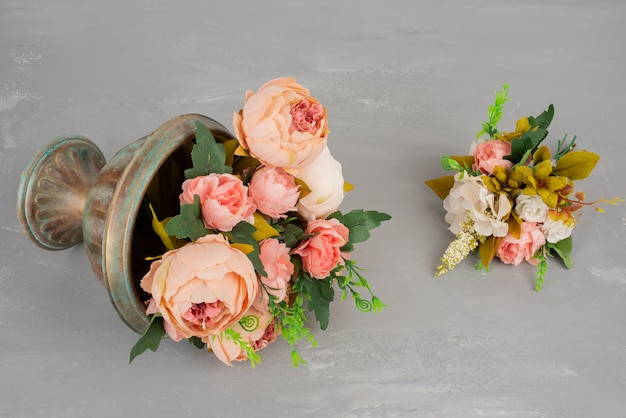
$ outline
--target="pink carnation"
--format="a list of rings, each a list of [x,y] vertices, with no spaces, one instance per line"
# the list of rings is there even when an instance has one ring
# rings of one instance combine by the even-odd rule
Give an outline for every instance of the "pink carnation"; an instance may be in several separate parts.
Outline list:
[[[249,193],[256,205],[258,210],[262,213],[273,218],[286,218],[285,212],[296,210],[296,206],[299,196],[299,186],[295,184],[295,179],[283,169],[273,167],[265,166],[255,171],[249,184]]]
[[[219,174],[214,173],[186,180],[182,184],[183,191],[180,196],[180,204],[189,204],[194,202],[194,195],[199,195],[201,204],[201,216],[206,227],[210,229],[217,229],[221,231],[229,231],[242,220],[250,223],[254,222],[253,217],[256,207],[252,198],[248,195],[248,191],[239,178],[230,174]]]
[[[545,236],[539,228],[536,223],[528,222],[523,222],[519,239],[515,239],[510,233],[499,241],[497,252],[497,256],[503,263],[508,264],[518,265],[524,260],[528,262],[532,265],[537,265],[539,260],[531,257],[546,243]]]
[[[349,233],[349,229],[336,219],[331,219],[327,220],[315,220],[308,223],[305,233],[313,236],[302,241],[291,253],[301,255],[303,265],[303,269],[313,277],[319,279],[323,279],[328,276],[333,269],[341,262],[341,253],[340,249],[348,242]]]
[[[501,166],[508,170],[513,166],[512,162],[503,158],[505,156],[511,154],[511,145],[508,141],[491,139],[477,144],[473,154],[474,160],[473,169],[478,170],[485,174],[493,174],[496,166]]]

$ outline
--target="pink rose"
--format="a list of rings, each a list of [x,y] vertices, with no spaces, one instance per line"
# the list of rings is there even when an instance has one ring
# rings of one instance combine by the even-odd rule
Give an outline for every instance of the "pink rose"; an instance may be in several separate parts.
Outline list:
[[[320,154],[325,146],[328,131],[326,109],[314,98],[310,96],[309,90],[298,84],[294,78],[280,78],[268,82],[255,93],[248,91],[242,111],[234,114],[233,121],[235,133],[242,147],[249,151],[251,155],[266,165],[285,168],[298,168],[307,164]]]
[[[295,179],[283,169],[268,166],[264,166],[255,171],[248,185],[249,194],[255,203],[258,210],[262,213],[273,218],[286,218],[285,212],[296,210],[296,206],[299,196],[299,186],[295,184]]]
[[[477,144],[474,150],[473,156],[474,158],[473,170],[478,170],[485,174],[492,175],[496,166],[501,166],[508,170],[513,166],[513,163],[503,158],[505,156],[511,154],[511,145],[509,141],[491,139]]]
[[[301,256],[303,265],[303,269],[313,277],[318,279],[322,279],[328,276],[333,269],[341,262],[341,253],[340,249],[348,242],[349,232],[348,228],[335,219],[317,220],[308,223],[305,233],[313,236],[302,241],[297,247],[293,249],[292,254],[296,254]]]
[[[290,249],[283,243],[274,238],[269,238],[260,242],[260,258],[267,276],[266,277],[260,276],[261,280],[268,292],[281,300],[284,299],[287,293],[288,284],[294,271],[294,267],[291,262]],[[267,304],[267,298],[263,301]]]
[[[141,288],[152,295],[147,311],[148,314],[159,313],[163,316],[165,329],[169,336],[175,341],[196,336],[207,342],[209,336],[219,334],[239,321],[243,315],[252,305],[258,296],[259,284],[253,265],[246,255],[237,249],[231,247],[225,237],[220,234],[209,234],[178,249],[166,252],[160,260],[153,261],[149,271],[140,282]]]
[[[180,196],[180,204],[194,203],[194,195],[199,195],[201,204],[201,216],[206,227],[210,229],[217,229],[221,231],[229,231],[242,220],[253,223],[253,215],[256,209],[254,202],[248,194],[247,188],[238,177],[230,174],[217,174],[213,173],[208,175],[185,180],[182,185],[183,191]]]
[[[267,305],[255,303],[232,328],[233,330],[241,335],[243,341],[248,342],[256,352],[276,340],[280,333],[280,329],[276,320],[271,313]],[[225,335],[221,334],[212,336],[208,340],[208,346],[220,361],[229,365],[234,361],[244,361],[248,358],[246,352],[242,350],[240,345],[235,343]]]
[[[522,222],[520,238],[516,239],[510,234],[501,239],[498,245],[497,251],[497,255],[500,260],[507,264],[512,264],[516,266],[525,260],[532,265],[537,265],[540,259],[532,258],[535,253],[546,243],[545,237],[539,228],[536,223],[528,222]]]

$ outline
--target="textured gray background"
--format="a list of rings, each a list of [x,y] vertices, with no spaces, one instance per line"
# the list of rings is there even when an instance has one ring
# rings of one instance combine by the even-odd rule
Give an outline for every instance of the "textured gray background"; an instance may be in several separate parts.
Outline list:
[[[580,146],[603,155],[591,178],[577,184],[592,197],[624,195],[624,117],[626,109],[626,3],[622,1],[402,1],[368,2],[355,0],[306,2],[280,1],[68,1],[0,0],[0,416],[48,417],[261,416],[391,417],[626,417],[626,270],[625,266],[626,204],[610,208],[604,216],[588,209],[574,235],[574,269],[569,271],[551,259],[545,290],[532,292],[534,267],[495,265],[487,276],[474,270],[469,260],[445,278],[433,279],[436,262],[452,236],[446,229],[440,201],[421,183],[440,174],[439,159],[442,154],[465,153],[500,85],[510,82],[512,95],[500,127],[511,128],[518,117],[537,114],[554,102],[557,113],[550,132],[554,141],[566,133],[578,135]],[[128,366],[128,352],[138,337],[120,320],[89,267],[82,246],[56,253],[40,250],[24,238],[15,215],[15,196],[20,174],[34,152],[59,133],[75,132],[92,138],[108,156],[180,113],[203,113],[231,127],[232,113],[243,104],[244,92],[278,76],[294,76],[329,108],[332,152],[343,164],[345,177],[357,186],[341,208],[362,207],[390,212],[394,217],[353,253],[388,308],[378,314],[359,314],[348,302],[332,304],[331,325],[326,332],[317,331],[319,347],[299,346],[309,364],[293,370],[287,345],[279,341],[263,351],[263,364],[253,371],[246,363],[229,367],[189,345],[165,341],[158,353],[147,353]]]

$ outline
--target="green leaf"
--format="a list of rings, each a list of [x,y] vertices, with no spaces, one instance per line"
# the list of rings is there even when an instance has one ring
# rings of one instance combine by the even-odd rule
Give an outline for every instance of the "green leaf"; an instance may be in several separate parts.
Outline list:
[[[232,173],[232,167],[226,165],[226,154],[224,146],[216,141],[210,130],[200,122],[196,122],[196,129],[195,133],[196,141],[191,154],[193,166],[192,168],[185,170],[185,178],[189,179],[214,173]]]
[[[336,212],[330,215],[329,218],[335,218],[349,229],[349,236],[348,243],[341,251],[351,251],[355,243],[363,242],[370,238],[370,230],[376,228],[384,221],[390,220],[391,216],[385,213],[376,211],[366,211],[362,209],[355,209],[344,215],[339,212]]]
[[[525,155],[531,155],[536,150],[538,146],[548,134],[548,131],[544,129],[538,129],[536,130],[530,130],[524,133],[521,137],[514,139],[511,143],[511,154],[504,157],[506,159],[516,164],[524,161],[523,159]]]
[[[540,129],[547,129],[552,121],[554,114],[554,107],[551,103],[547,109],[538,116],[536,118],[532,117],[528,117],[528,120],[531,127],[536,127]]]
[[[194,346],[199,349],[204,349],[206,345],[200,338],[196,336],[191,336],[193,337],[188,338],[188,342]]]
[[[550,251],[554,253],[563,261],[564,265],[568,268],[572,268],[572,262],[571,255],[573,242],[571,236],[556,243],[547,243],[547,246]]]
[[[316,319],[319,323],[322,330],[325,330],[328,326],[330,314],[330,303],[334,298],[334,290],[330,278],[320,279],[322,280],[314,279],[304,273],[299,275],[297,281],[300,283],[297,283],[298,287],[303,290],[307,298],[307,307],[309,311],[313,311]]]
[[[178,238],[188,238],[194,241],[203,236],[207,235],[208,231],[205,226],[201,218],[201,214],[200,197],[196,194],[194,197],[194,203],[181,205],[181,213],[173,217],[168,223],[165,228],[167,233]]]
[[[138,356],[140,355],[148,349],[154,352],[157,350],[161,340],[165,334],[165,330],[163,324],[163,318],[159,315],[155,315],[154,314],[148,327],[141,336],[137,342],[132,348],[130,354],[130,358],[129,365]]]
[[[255,226],[245,221],[241,221],[228,233],[223,233],[230,238],[231,243],[236,243],[247,244],[253,247],[255,250],[247,254],[255,269],[259,274],[265,277],[267,274],[265,271],[259,255],[260,251],[259,243],[254,239],[253,234],[256,230]]]
[[[299,227],[291,223],[285,224],[283,235],[285,245],[290,248],[294,248],[301,240],[305,238],[304,231]]]

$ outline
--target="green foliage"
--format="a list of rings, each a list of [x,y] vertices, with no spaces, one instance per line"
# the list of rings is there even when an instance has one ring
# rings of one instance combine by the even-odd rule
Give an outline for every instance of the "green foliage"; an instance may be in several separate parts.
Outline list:
[[[449,156],[443,156],[441,159],[441,165],[444,170],[449,171],[458,171],[460,172],[465,170],[465,168],[460,165],[457,161]]]
[[[161,340],[165,334],[165,330],[163,324],[163,319],[161,315],[154,314],[148,327],[141,336],[131,350],[129,364],[137,357],[149,349],[154,352],[157,350],[160,344]]]
[[[295,368],[302,364],[306,364],[304,360],[295,349],[295,344],[302,339],[306,338],[312,346],[316,346],[317,342],[314,337],[309,328],[305,325],[307,321],[303,308],[303,296],[297,293],[290,306],[285,300],[280,301],[275,296],[268,294],[269,299],[268,302],[269,309],[280,325],[282,338],[288,343],[291,349],[292,363]]]
[[[494,104],[490,105],[488,111],[489,120],[482,123],[482,130],[476,134],[476,138],[478,138],[484,134],[488,134],[489,138],[493,138],[497,132],[497,125],[501,119],[503,114],[504,104],[509,100],[508,95],[508,85],[504,84],[501,91],[496,91],[496,96]]]
[[[337,268],[331,275],[332,278],[337,280],[338,286],[343,291],[339,301],[345,300],[349,292],[354,300],[356,308],[362,312],[368,312],[372,311],[377,312],[381,311],[386,305],[374,294],[368,281],[359,271],[361,270],[353,260],[344,259],[344,265]],[[359,292],[354,288],[361,287],[365,289],[369,292],[370,296],[369,300],[362,297]],[[346,271],[346,275],[339,275],[338,273],[344,270]]]
[[[252,368],[255,368],[257,364],[261,364],[261,358],[248,341],[245,341],[241,335],[237,332],[231,328],[227,328],[223,333],[222,337],[229,339],[239,346],[243,352],[245,352],[248,359]]]
[[[535,254],[535,258],[539,259],[539,262],[537,266],[535,285],[534,290],[539,292],[542,288],[544,281],[545,275],[547,271],[547,261],[545,256],[543,247],[538,250],[537,254]]]
[[[267,276],[259,256],[260,252],[259,244],[252,235],[256,230],[255,226],[245,221],[241,221],[228,233],[222,233],[229,238],[231,243],[237,243],[246,244],[251,246],[255,249],[247,255],[252,263],[256,271],[263,276]]]
[[[206,345],[199,337],[193,336],[189,338],[188,337],[188,342],[194,346],[199,349],[203,349],[207,346]]]
[[[181,213],[173,217],[167,224],[165,228],[167,233],[180,239],[188,238],[194,241],[203,236],[207,235],[208,231],[201,219],[201,213],[200,198],[198,195],[194,195],[194,204],[181,204]]]
[[[295,289],[306,297],[308,310],[314,312],[315,317],[319,324],[321,329],[325,330],[328,326],[330,314],[330,303],[334,298],[334,292],[333,283],[330,277],[322,279],[315,279],[311,277],[304,271],[301,271],[294,284]]]
[[[338,211],[330,215],[329,218],[334,218],[336,219],[349,229],[349,237],[348,242],[341,250],[345,252],[352,252],[354,247],[353,244],[365,241],[370,238],[370,230],[379,226],[383,221],[390,220],[391,216],[385,213],[374,211],[367,211],[360,209],[355,209],[344,215],[343,215]]]
[[[551,254],[555,254],[563,261],[564,265],[568,268],[572,268],[572,262],[571,258],[572,246],[573,241],[571,236],[554,244],[548,242],[546,245],[550,253]]]
[[[296,225],[291,223],[287,223],[284,227],[283,235],[283,239],[286,246],[290,248],[294,248],[299,242],[305,238],[304,232],[301,228]]]
[[[210,130],[200,122],[196,122],[196,129],[195,133],[196,141],[191,154],[193,166],[192,168],[185,170],[185,178],[189,179],[214,173],[232,173],[232,167],[226,165],[226,155],[224,146],[216,141]]]
[[[523,164],[536,150],[539,145],[545,138],[548,134],[548,128],[553,118],[554,112],[554,107],[551,103],[547,110],[546,110],[536,117],[528,117],[528,119],[531,129],[525,132],[521,137],[513,139],[511,142],[511,154],[504,157],[506,159],[516,164]]]
[[[555,161],[557,161],[564,155],[575,148],[575,146],[576,136],[574,136],[572,140],[566,146],[567,135],[567,133],[562,140],[558,140],[557,143],[557,148],[556,152],[554,156]]]

